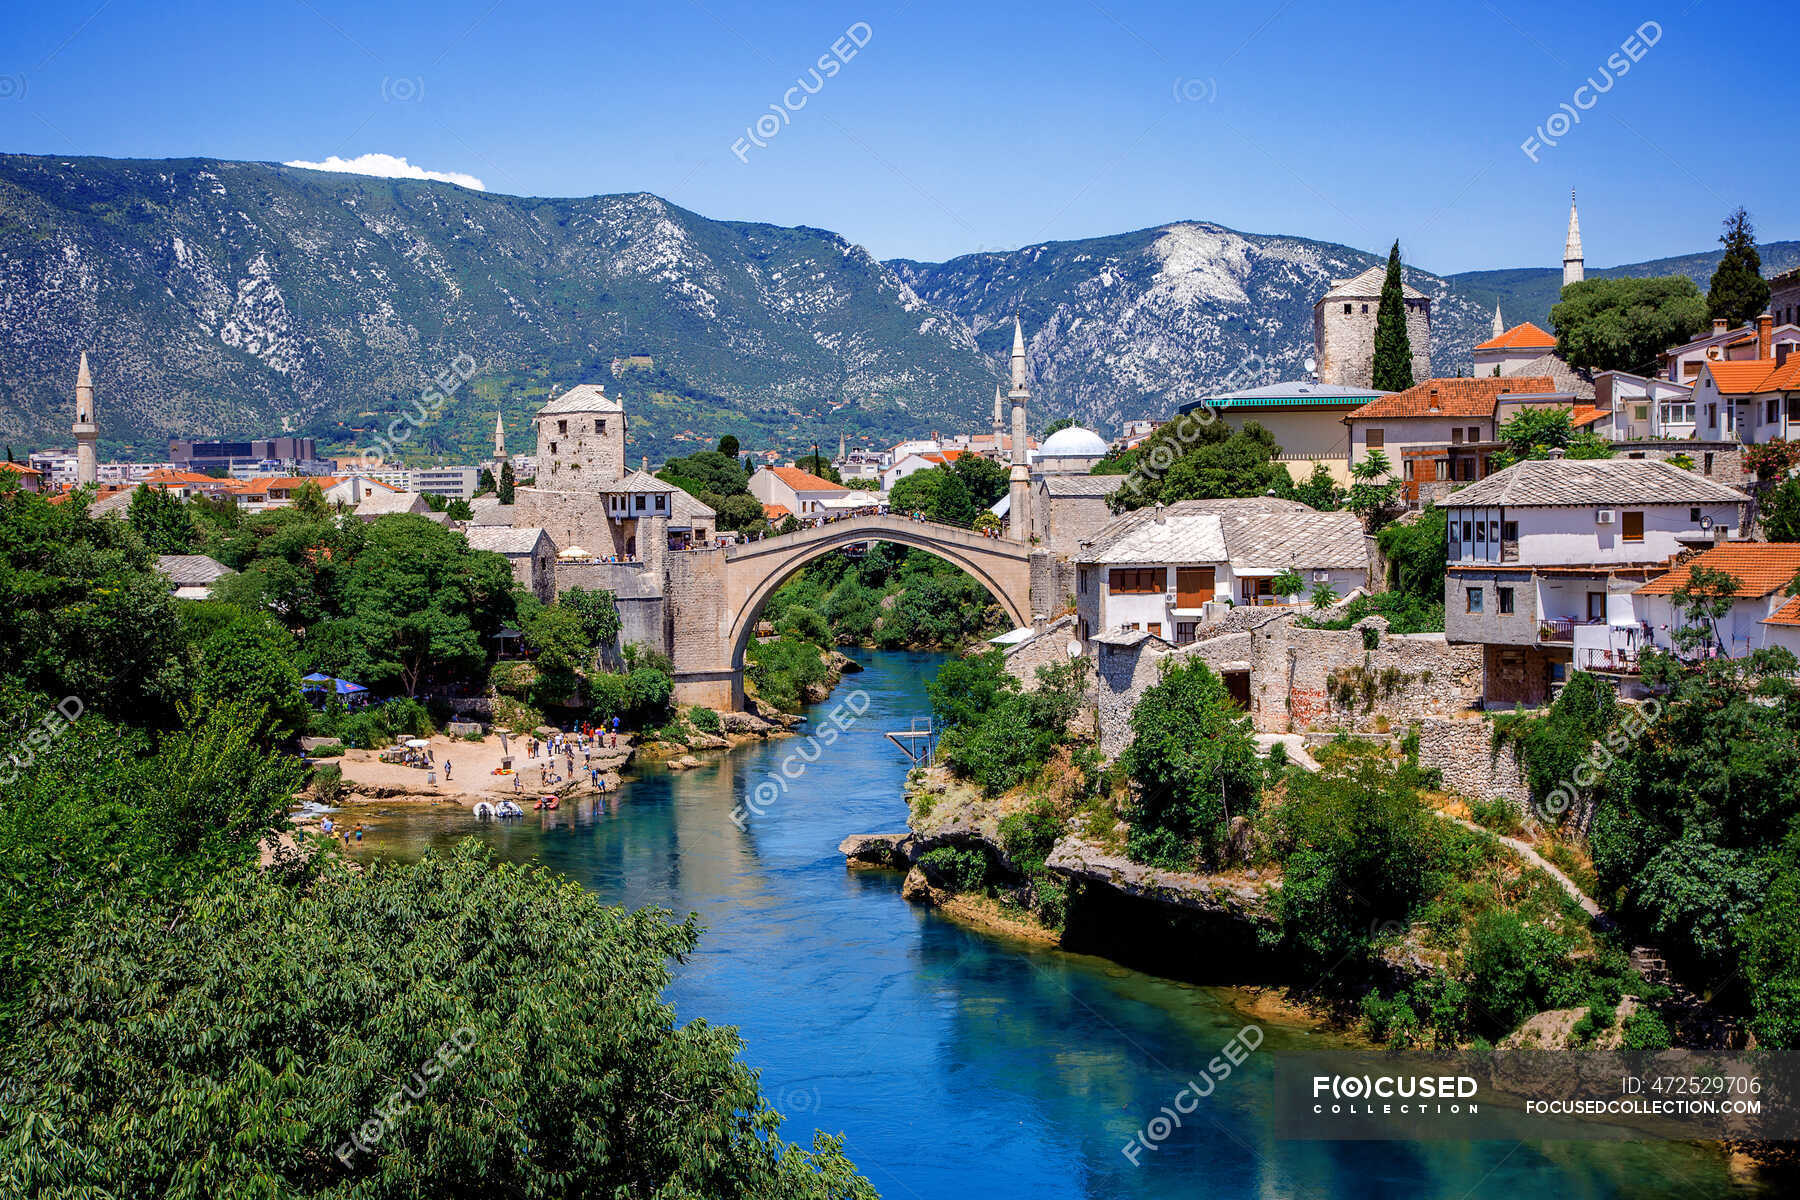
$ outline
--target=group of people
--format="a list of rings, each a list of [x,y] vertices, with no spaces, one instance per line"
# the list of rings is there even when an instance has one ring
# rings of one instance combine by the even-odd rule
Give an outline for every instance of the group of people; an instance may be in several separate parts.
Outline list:
[[[366,827],[359,822],[353,829],[337,825],[327,813],[322,819],[320,829],[321,835],[328,840],[335,835],[341,838],[342,842],[346,845],[350,843],[353,836],[355,841],[360,842],[363,838]]]

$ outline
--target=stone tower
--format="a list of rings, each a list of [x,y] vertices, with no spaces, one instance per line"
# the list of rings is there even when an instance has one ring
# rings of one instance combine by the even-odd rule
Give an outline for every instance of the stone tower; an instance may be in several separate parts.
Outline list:
[[[1386,276],[1386,265],[1380,262],[1353,278],[1337,282],[1314,305],[1315,356],[1319,383],[1363,389],[1371,386],[1375,332],[1381,292]],[[1431,297],[1402,281],[1405,320],[1415,381],[1430,378]]]
[[[1571,284],[1584,281],[1584,259],[1574,192],[1572,189],[1568,227],[1563,258],[1563,277],[1562,284],[1565,288]]]
[[[493,458],[491,470],[497,486],[503,469],[507,459],[505,448],[505,434],[502,415],[497,409],[493,446]]]
[[[1009,524],[1012,541],[1029,541],[1031,529],[1030,510],[1030,472],[1027,445],[1027,421],[1026,408],[1029,397],[1026,375],[1027,371],[1025,344],[1019,319],[1015,314],[1015,334],[1011,361],[1012,451],[1009,484]]]
[[[76,412],[72,431],[77,444],[76,486],[97,485],[98,475],[96,446],[97,438],[97,425],[95,421],[94,392],[87,355],[84,350],[80,358],[76,388]]]
[[[536,415],[537,488],[557,491],[598,493],[625,476],[626,417],[621,403],[606,396],[602,386],[582,384],[545,404]]]
[[[997,382],[995,392],[993,410],[992,429],[994,454],[996,459],[1001,459],[1005,452],[1005,414],[1003,388]]]

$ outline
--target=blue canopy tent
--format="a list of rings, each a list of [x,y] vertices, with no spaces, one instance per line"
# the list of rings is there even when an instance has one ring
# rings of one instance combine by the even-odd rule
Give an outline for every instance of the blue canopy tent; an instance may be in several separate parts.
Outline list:
[[[356,707],[367,703],[369,699],[368,688],[355,683],[315,672],[302,678],[302,691],[315,701],[328,694],[336,694],[347,707]]]

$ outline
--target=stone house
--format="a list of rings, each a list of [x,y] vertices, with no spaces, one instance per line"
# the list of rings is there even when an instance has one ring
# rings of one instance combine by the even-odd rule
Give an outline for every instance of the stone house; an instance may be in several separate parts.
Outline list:
[[[373,521],[382,516],[400,514],[425,515],[430,512],[429,505],[420,493],[389,490],[373,490],[366,493],[354,510],[356,516],[366,522]]]
[[[1433,498],[1435,482],[1462,483],[1484,478],[1490,473],[1492,456],[1499,450],[1498,429],[1520,406],[1520,398],[1532,396],[1573,408],[1573,398],[1556,394],[1549,376],[1515,376],[1427,379],[1404,391],[1385,395],[1346,414],[1350,465],[1365,461],[1373,451],[1381,451],[1402,481],[1406,501],[1416,504]]]
[[[1646,459],[1578,460],[1554,458],[1521,462],[1451,494],[1441,503],[1447,518],[1446,635],[1449,641],[1483,646],[1486,702],[1500,705],[1542,703],[1575,665],[1629,650],[1642,633],[1631,596],[1637,587],[1665,571],[1672,556],[1710,546],[1746,524],[1749,496],[1661,460]]]
[[[516,582],[542,602],[551,603],[557,593],[556,562],[558,548],[543,529],[534,527],[520,528],[492,525],[470,525],[462,531],[469,547],[474,550],[498,553],[507,558]]]
[[[1350,512],[1321,513],[1297,502],[1259,496],[1245,499],[1197,500],[1141,509],[1120,516],[1082,547],[1076,558],[1076,610],[1082,639],[1140,630],[1178,646],[1194,641],[1198,630],[1230,606],[1256,607],[1296,601],[1294,596],[1276,597],[1271,580],[1286,571],[1299,571],[1308,590],[1324,584],[1340,597],[1368,584],[1367,546],[1359,520]]]

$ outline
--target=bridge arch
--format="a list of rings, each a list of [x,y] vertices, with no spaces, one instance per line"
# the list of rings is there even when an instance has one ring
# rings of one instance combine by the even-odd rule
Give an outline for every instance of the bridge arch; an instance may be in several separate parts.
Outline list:
[[[871,542],[888,542],[922,550],[961,568],[989,591],[1017,626],[1029,625],[1032,621],[1030,548],[1017,542],[989,538],[955,527],[891,516],[874,516],[847,519],[730,548],[726,553],[729,668],[735,675],[741,671],[757,619],[770,595],[808,563],[847,546]]]

